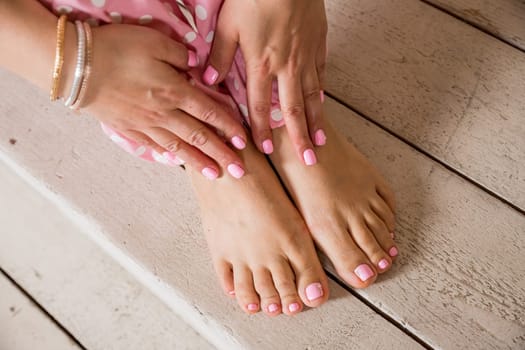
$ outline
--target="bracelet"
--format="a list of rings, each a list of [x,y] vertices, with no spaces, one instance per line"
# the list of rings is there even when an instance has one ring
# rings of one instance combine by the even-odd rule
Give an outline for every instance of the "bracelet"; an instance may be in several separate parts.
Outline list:
[[[77,62],[74,75],[74,79],[69,97],[66,99],[65,104],[66,107],[71,107],[78,97],[81,84],[83,80],[85,66],[86,44],[86,37],[83,24],[79,20],[75,21],[77,33],[78,44],[77,55]]]
[[[58,94],[64,61],[64,46],[65,32],[67,20],[67,15],[61,15],[58,20],[57,25],[56,50],[54,67],[53,70],[52,85],[50,93],[50,100],[55,102],[58,98]]]
[[[83,100],[86,93],[87,88],[90,75],[91,75],[92,65],[93,46],[92,39],[92,31],[90,26],[86,21],[84,24],[84,28],[86,36],[86,57],[84,73],[84,77],[81,85],[79,94],[77,99],[74,103],[70,108],[78,110]]]

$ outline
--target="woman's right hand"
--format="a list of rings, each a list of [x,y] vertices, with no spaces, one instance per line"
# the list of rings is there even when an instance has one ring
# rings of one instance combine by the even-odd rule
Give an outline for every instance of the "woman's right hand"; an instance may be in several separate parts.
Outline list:
[[[233,118],[231,109],[220,104],[197,88],[191,85],[182,71],[189,69],[189,52],[185,46],[150,28],[123,24],[104,26],[93,28],[93,58],[92,73],[83,104],[86,111],[116,131],[141,144],[149,146],[161,154],[166,154],[174,165],[175,156],[208,178],[213,179],[220,175],[220,168],[228,170],[232,176],[239,178],[245,173],[241,158],[216,134],[215,129],[224,134],[226,139],[238,149],[243,149],[246,144],[246,133],[240,122]]]

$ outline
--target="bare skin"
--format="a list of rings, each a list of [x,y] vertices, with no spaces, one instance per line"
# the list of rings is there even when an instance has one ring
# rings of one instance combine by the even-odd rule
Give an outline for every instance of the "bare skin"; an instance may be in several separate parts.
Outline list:
[[[188,170],[201,207],[204,230],[215,268],[225,293],[237,299],[241,309],[250,314],[263,310],[267,315],[274,316],[283,313],[290,315],[300,312],[305,304],[310,307],[319,306],[328,299],[328,291],[327,278],[318,259],[313,243],[305,224],[299,213],[285,193],[274,172],[263,155],[250,143],[245,150],[238,152],[247,166],[247,174],[239,180],[227,176],[223,176],[212,182],[205,179],[197,172]],[[294,153],[294,160],[298,161]]]
[[[329,257],[338,273],[347,283],[356,288],[365,288],[374,282],[378,274],[389,270],[397,253],[397,248],[393,239],[395,224],[394,212],[395,208],[393,193],[380,174],[362,154],[331,126],[328,119],[325,123],[329,142],[317,150],[318,164],[308,168],[296,159],[295,150],[287,133],[279,129],[274,131],[275,151],[271,156],[272,161],[307,225],[317,246]]]

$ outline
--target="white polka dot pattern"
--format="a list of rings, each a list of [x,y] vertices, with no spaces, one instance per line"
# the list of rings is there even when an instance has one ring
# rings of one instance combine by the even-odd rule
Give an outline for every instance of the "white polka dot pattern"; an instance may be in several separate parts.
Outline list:
[[[139,24],[143,25],[151,23],[153,21],[153,17],[151,15],[147,14],[142,16],[139,18]]]
[[[96,7],[97,7],[101,8],[105,6],[106,0],[91,0],[91,3]]]
[[[186,33],[184,37],[184,41],[187,43],[191,43],[196,40],[197,36],[198,35],[194,32],[193,31]]]
[[[207,11],[202,5],[197,5],[195,8],[195,13],[198,19],[202,20],[202,21],[206,20],[208,16]]]

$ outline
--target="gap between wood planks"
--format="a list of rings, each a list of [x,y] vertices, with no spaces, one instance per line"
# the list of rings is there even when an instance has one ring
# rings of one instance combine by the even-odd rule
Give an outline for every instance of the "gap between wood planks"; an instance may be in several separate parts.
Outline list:
[[[525,51],[517,45],[510,41],[506,39],[495,34],[474,21],[464,18],[457,14],[449,10],[444,7],[434,3],[428,0],[418,0],[425,4],[441,11],[453,17],[462,22],[467,24],[492,37],[514,48],[523,53],[525,53]],[[490,190],[489,193],[493,194]],[[524,212],[520,210],[522,213]]]
[[[24,289],[0,266],[0,274],[4,276],[7,279],[14,285],[16,289],[26,297],[46,316],[77,345],[82,349],[86,350],[86,349],[75,336],[71,333],[51,314],[36,300]]]
[[[441,165],[453,173],[484,191],[507,205],[521,214],[525,216],[525,210],[523,210],[511,202],[495,192],[489,189],[469,176],[428,152],[412,142],[374,120],[359,110],[355,108],[345,101],[333,95],[329,92],[325,91],[325,94],[332,99],[355,113],[362,118],[401,141],[432,160]]]

